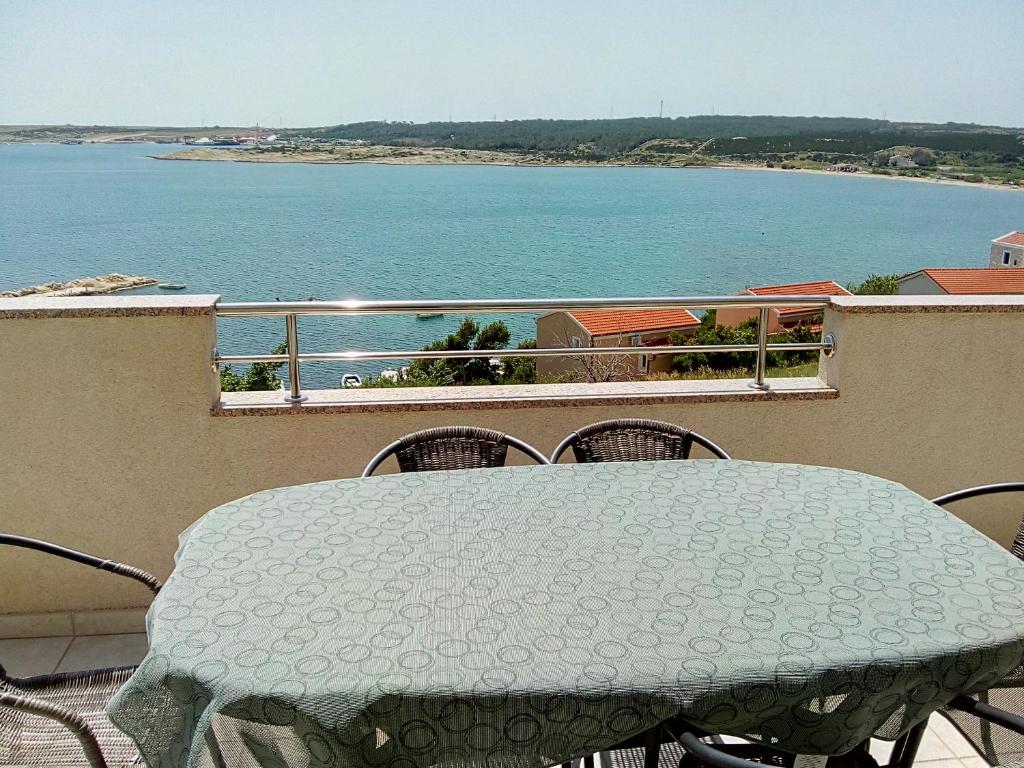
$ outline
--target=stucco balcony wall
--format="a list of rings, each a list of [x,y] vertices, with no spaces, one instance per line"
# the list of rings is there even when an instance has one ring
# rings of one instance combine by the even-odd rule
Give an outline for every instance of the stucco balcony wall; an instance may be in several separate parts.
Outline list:
[[[260,489],[357,475],[378,448],[408,431],[460,422],[506,430],[549,452],[568,431],[597,420],[630,416],[670,420],[705,432],[739,458],[837,466],[881,475],[904,483],[926,497],[979,483],[1024,479],[1024,403],[1019,396],[1024,366],[1024,300],[1020,297],[836,297],[824,314],[825,331],[837,337],[837,354],[822,361],[820,379],[775,379],[768,394],[748,388],[745,382],[672,382],[314,393],[304,406],[283,405],[280,392],[221,395],[210,357],[216,342],[215,296],[0,299],[0,353],[4,398],[0,411],[0,530],[57,542],[144,568],[163,578],[171,571],[178,534],[211,507]],[[149,594],[137,584],[36,553],[6,548],[0,560],[0,637],[120,632],[140,629]],[[990,498],[961,503],[955,513],[1003,544],[1009,544],[1019,521],[1020,503]]]

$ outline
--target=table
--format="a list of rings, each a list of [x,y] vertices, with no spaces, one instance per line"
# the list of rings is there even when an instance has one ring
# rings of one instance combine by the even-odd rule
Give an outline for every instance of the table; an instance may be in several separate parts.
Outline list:
[[[111,719],[136,740],[150,767],[204,765],[219,752],[229,765],[243,751],[265,765],[423,766],[440,763],[539,766],[609,748],[677,714],[706,731],[754,735],[797,753],[841,754],[873,734],[893,739],[959,693],[985,689],[1024,660],[1024,568],[1016,558],[950,514],[896,483],[851,471],[783,464],[698,460],[433,472],[325,482],[257,493],[214,509],[182,535],[174,571],[147,616],[150,650],[138,671],[110,704]]]

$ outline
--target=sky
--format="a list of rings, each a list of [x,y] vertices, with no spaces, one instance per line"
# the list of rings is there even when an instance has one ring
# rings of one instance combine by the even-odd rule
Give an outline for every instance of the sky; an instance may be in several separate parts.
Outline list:
[[[0,0],[0,124],[217,125],[317,126],[368,120],[477,120],[535,118],[592,118],[658,115],[662,100],[664,115],[757,114],[870,117],[902,121],[965,122],[1024,127],[1024,61],[1015,37],[1024,26],[1024,0],[704,0],[700,2],[573,0],[318,1],[150,0]]]

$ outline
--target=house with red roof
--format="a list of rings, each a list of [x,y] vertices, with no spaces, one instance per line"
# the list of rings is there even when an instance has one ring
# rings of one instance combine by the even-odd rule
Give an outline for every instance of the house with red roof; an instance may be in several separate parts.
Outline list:
[[[764,297],[802,295],[851,295],[848,290],[832,280],[824,280],[801,283],[748,287],[738,294]],[[818,308],[792,307],[792,308],[770,309],[768,333],[778,333],[802,324],[818,323],[823,310]],[[755,308],[733,307],[718,309],[716,319],[718,325],[736,326],[749,319],[757,317],[759,310]]]
[[[1012,231],[992,241],[990,252],[990,267],[1000,268],[1005,267],[1024,267],[1024,231]]]
[[[923,269],[900,277],[897,282],[897,292],[901,295],[971,295],[994,294],[1024,294],[1024,269],[1006,269],[1002,267],[988,268],[933,268]]]
[[[670,371],[673,354],[657,354],[657,348],[669,345],[669,334],[692,335],[700,325],[699,319],[686,309],[658,309],[654,310],[596,310],[548,313],[536,319],[538,348],[638,347],[637,355],[577,356],[554,356],[537,358],[537,375],[555,376],[574,371],[593,381],[628,379],[634,375]]]

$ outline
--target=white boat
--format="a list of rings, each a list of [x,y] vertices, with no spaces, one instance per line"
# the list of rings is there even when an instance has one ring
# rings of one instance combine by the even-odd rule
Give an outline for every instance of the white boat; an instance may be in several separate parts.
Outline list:
[[[341,376],[340,385],[343,388],[357,388],[361,387],[363,383],[361,378],[358,374],[348,373]]]
[[[430,319],[434,318],[443,317],[443,313],[438,312],[436,313],[417,313],[415,317],[419,320]]]
[[[158,283],[157,288],[164,290],[181,290],[187,288],[186,284],[180,283]]]

